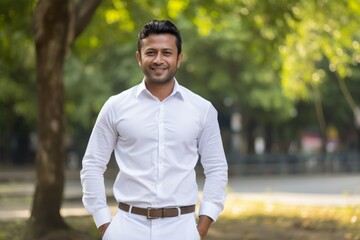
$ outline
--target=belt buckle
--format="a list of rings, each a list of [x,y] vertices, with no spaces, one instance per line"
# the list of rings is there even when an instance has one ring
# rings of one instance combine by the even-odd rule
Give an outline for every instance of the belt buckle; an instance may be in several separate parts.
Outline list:
[[[156,219],[160,217],[157,216],[152,216],[152,211],[157,210],[158,209],[154,208],[148,207],[147,210],[147,219]]]

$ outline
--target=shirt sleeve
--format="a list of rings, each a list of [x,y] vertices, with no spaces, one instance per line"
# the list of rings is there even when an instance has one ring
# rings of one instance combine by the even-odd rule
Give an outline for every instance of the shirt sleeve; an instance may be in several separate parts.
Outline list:
[[[113,125],[113,114],[111,108],[111,97],[103,106],[99,114],[91,134],[86,151],[85,152],[82,163],[82,169],[80,173],[81,182],[83,190],[83,203],[88,212],[93,215],[94,220],[97,227],[111,221],[111,213],[106,201],[106,196],[104,178],[104,173],[106,169],[117,140],[117,132]]]
[[[220,130],[217,118],[217,112],[214,107],[210,105],[205,119],[204,126],[199,138],[199,151],[201,163],[204,169],[205,181],[203,192],[203,198],[200,206],[199,215],[206,215],[216,221],[218,217],[223,209],[226,195],[226,187],[228,179],[228,168],[221,137]]]

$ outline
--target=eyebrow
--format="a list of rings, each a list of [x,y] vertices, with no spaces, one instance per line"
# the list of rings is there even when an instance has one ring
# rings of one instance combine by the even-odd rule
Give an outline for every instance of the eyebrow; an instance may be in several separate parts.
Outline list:
[[[162,48],[164,49],[160,49],[160,51],[173,51],[173,49],[169,48]],[[153,48],[148,48],[143,51],[150,51],[148,50],[153,51],[151,50],[159,51],[159,49]]]

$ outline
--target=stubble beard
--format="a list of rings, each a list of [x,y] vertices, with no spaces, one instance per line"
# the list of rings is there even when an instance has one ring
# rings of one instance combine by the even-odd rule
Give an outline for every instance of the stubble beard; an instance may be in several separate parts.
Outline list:
[[[149,69],[143,71],[146,78],[149,82],[150,83],[157,85],[165,85],[171,82],[174,78],[176,74],[177,70],[177,68],[174,69],[174,71],[168,70],[171,68],[166,68],[168,72],[167,73],[164,77],[160,76],[158,77],[154,76],[153,72],[155,72],[150,68],[152,67],[151,65]],[[176,64],[177,66],[177,61]]]

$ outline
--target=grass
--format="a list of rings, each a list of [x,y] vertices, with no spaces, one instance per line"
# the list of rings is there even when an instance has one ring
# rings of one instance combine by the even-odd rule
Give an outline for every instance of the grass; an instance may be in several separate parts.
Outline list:
[[[238,197],[229,197],[224,211],[219,221],[214,224],[209,234],[210,239],[239,239],[249,240],[262,239],[267,240],[288,239],[295,240],[299,239],[334,240],[360,240],[360,206],[331,207],[324,206],[291,205],[262,201],[245,201]]]
[[[333,207],[321,206],[311,206],[291,205],[262,201],[254,201],[244,200],[238,197],[229,197],[226,202],[226,206],[223,213],[217,222],[213,224],[208,234],[207,240],[294,240],[360,240],[360,206]],[[0,240],[21,240],[21,229],[24,229],[26,222],[23,220],[14,220],[0,223]],[[74,229],[79,230],[91,235],[95,239],[100,239],[91,217],[87,216],[81,217],[67,217],[66,220]]]

